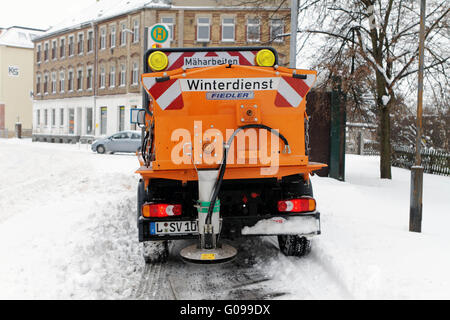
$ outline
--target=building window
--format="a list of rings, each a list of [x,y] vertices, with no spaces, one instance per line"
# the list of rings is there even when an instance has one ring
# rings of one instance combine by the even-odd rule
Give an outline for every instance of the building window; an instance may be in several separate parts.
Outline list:
[[[247,41],[250,42],[259,42],[260,40],[260,20],[257,18],[249,18],[247,21]]]
[[[86,111],[86,134],[88,135],[92,135],[93,133],[93,109],[91,108],[87,108]]]
[[[55,94],[56,92],[56,87],[57,81],[56,76],[56,72],[52,72],[51,77],[52,82],[51,83],[51,90],[52,94]]]
[[[174,18],[172,17],[162,17],[161,19],[161,23],[165,24],[169,27],[170,33],[169,37],[171,42],[172,41],[174,40]]]
[[[83,54],[84,50],[84,34],[79,34],[78,37],[78,53],[79,55]]]
[[[132,83],[133,85],[137,85],[138,84],[139,72],[139,67],[138,63],[134,62],[133,64],[132,77]]]
[[[44,76],[44,94],[48,94],[48,83],[49,79],[47,78],[49,78],[47,74],[45,75]]]
[[[49,55],[49,45],[50,44],[46,43],[44,45],[44,61],[48,61]]]
[[[100,31],[100,49],[102,50],[106,48],[106,28],[104,27],[102,27]]]
[[[40,126],[41,122],[40,115],[41,117],[40,110],[37,110],[37,116],[36,114],[37,121],[37,125]]]
[[[41,61],[41,44],[38,44],[37,47],[36,59],[37,63],[40,63]]]
[[[60,58],[66,57],[65,56],[65,38],[61,38],[63,39],[60,39]]]
[[[279,42],[283,42],[284,40],[284,38],[279,36],[284,33],[284,25],[282,20],[280,19],[272,19],[270,22],[270,41]]]
[[[93,80],[92,82],[93,78],[93,70],[92,68],[88,68],[87,71],[86,83],[87,85],[87,90],[92,90]]]
[[[51,112],[52,122],[52,126],[56,126],[56,109],[52,109]]]
[[[73,56],[74,54],[74,36],[72,35],[70,36],[69,37],[69,45],[68,43],[69,49],[69,56]]]
[[[82,86],[83,82],[83,72],[82,70],[78,70],[77,75],[77,90],[80,91],[84,88]]]
[[[223,18],[222,21],[222,42],[234,42],[235,40],[235,22],[234,18]]]
[[[60,92],[63,93],[65,89],[65,73],[64,71],[60,71],[59,80],[60,78]]]
[[[71,69],[68,73],[68,91],[71,92],[73,91],[74,87],[74,75],[72,70]]]
[[[64,126],[64,110],[62,107],[60,110],[60,126]]]
[[[139,42],[139,22],[138,20],[134,20],[133,31],[133,43],[135,43]]]
[[[115,48],[116,44],[116,26],[111,26],[110,41],[110,46],[111,48]]]
[[[38,75],[36,81],[36,95],[40,95],[41,93],[41,77],[42,76]]]
[[[94,43],[93,31],[89,31],[88,33],[87,46],[87,52],[89,53],[93,51],[93,41]]]
[[[126,66],[125,64],[121,64],[121,67],[119,79],[119,85],[122,87],[126,85]]]
[[[115,87],[116,76],[115,73],[115,66],[111,66],[110,68],[110,72],[109,83],[111,88]]]
[[[52,60],[56,60],[57,56],[57,42],[58,41],[54,40],[52,42],[52,48],[51,52]]]
[[[103,107],[101,108],[100,121],[100,130],[101,130],[100,134],[102,135],[106,135],[107,131],[107,107]]]
[[[198,18],[197,23],[197,41],[202,42],[209,42],[210,40],[210,19],[208,18]]]
[[[125,46],[127,43],[127,32],[125,31],[127,28],[126,23],[122,23],[121,26],[120,40],[120,44],[121,46]]]
[[[48,111],[46,108],[44,111],[44,125],[47,126],[48,126]]]
[[[105,69],[106,68],[102,67],[100,69],[100,76],[99,83],[99,87],[103,89],[104,87],[105,89],[105,79],[106,81]]]
[[[119,106],[119,125],[118,127],[119,131],[123,131],[125,127],[125,107],[123,106]]]

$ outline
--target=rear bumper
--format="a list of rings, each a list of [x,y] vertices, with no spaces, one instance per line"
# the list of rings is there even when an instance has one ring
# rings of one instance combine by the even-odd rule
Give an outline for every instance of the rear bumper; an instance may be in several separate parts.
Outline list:
[[[226,238],[234,238],[246,236],[263,236],[286,235],[297,235],[310,237],[321,234],[320,217],[320,213],[316,211],[311,213],[294,215],[252,216],[248,216],[224,217],[222,221],[222,236]],[[138,221],[139,237],[140,242],[148,241],[192,239],[198,238],[198,233],[192,233],[176,235],[155,235],[151,234],[151,227],[153,222],[166,222],[189,221],[195,222],[196,221],[184,218],[156,219],[147,219],[141,216]]]

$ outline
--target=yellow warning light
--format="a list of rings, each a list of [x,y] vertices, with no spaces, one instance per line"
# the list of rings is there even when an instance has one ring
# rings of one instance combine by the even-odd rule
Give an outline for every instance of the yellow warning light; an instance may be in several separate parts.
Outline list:
[[[263,49],[258,52],[256,56],[256,64],[257,62],[258,66],[269,67],[274,66],[275,62],[275,57],[274,53],[270,50],[266,49]]]
[[[157,71],[161,71],[167,68],[169,62],[168,59],[167,55],[160,51],[156,51],[151,54],[150,55],[148,59],[148,63],[152,70]]]

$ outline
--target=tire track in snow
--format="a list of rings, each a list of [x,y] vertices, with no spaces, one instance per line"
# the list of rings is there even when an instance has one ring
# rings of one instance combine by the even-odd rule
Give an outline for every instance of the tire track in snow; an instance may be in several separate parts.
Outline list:
[[[177,248],[173,249],[167,263],[149,264],[144,268],[140,283],[134,295],[136,299],[219,299],[254,300],[270,299],[286,294],[283,292],[273,292],[270,287],[265,284],[272,280],[254,268],[255,260],[254,251],[249,256],[248,251],[242,251],[234,261],[217,265],[198,265],[183,262],[178,255],[180,247],[186,245],[187,241],[181,241]]]

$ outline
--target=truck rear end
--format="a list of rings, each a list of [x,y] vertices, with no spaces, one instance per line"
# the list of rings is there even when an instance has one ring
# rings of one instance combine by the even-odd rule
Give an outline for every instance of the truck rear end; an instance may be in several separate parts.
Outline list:
[[[267,48],[234,48],[150,49],[145,56],[145,72],[142,76],[142,83],[146,91],[146,101],[143,144],[139,157],[140,167],[137,172],[142,176],[138,189],[138,224],[140,241],[161,243],[164,250],[148,254],[147,260],[152,261],[167,257],[167,240],[198,239],[198,244],[182,250],[181,255],[187,260],[195,262],[214,262],[230,260],[237,252],[223,240],[247,236],[277,235],[282,253],[299,256],[308,252],[311,237],[320,234],[320,215],[317,210],[310,180],[311,173],[325,165],[310,162],[307,155],[307,142],[305,138],[307,120],[306,109],[306,96],[316,80],[316,71],[296,70],[278,66],[278,58],[275,49]]]

